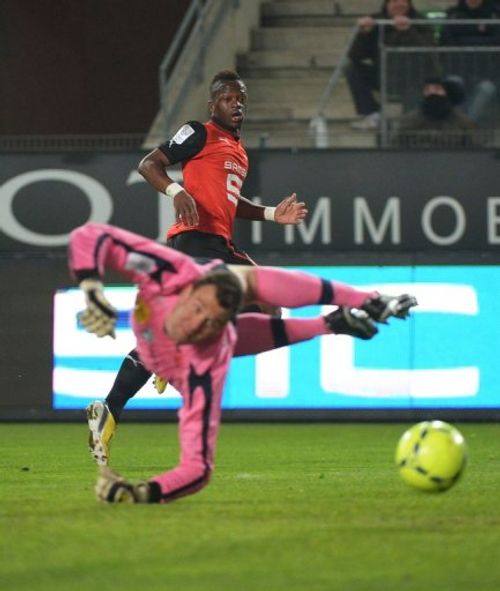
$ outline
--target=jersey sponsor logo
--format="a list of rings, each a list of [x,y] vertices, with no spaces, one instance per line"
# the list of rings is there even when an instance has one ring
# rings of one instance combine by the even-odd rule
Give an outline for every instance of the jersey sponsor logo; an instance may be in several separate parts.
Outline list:
[[[186,124],[181,127],[170,141],[168,146],[170,147],[174,144],[181,144],[188,138],[196,132],[190,125]]]
[[[233,171],[235,172],[242,177],[245,178],[247,174],[247,168],[244,167],[234,162],[230,161],[225,161],[224,164],[224,169]]]
[[[146,304],[142,298],[138,296],[136,302],[133,313],[134,313],[134,318],[137,323],[143,324],[149,320],[151,315],[150,307]]]

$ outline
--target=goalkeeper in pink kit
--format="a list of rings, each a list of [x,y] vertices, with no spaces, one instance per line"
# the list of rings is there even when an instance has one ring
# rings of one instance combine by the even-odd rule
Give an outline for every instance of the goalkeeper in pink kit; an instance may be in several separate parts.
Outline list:
[[[217,260],[201,265],[186,255],[136,234],[107,225],[86,224],[71,233],[69,262],[71,272],[85,294],[87,306],[80,319],[87,330],[101,337],[114,334],[117,313],[104,295],[101,280],[107,267],[119,272],[137,285],[138,293],[131,319],[139,357],[148,370],[168,381],[180,392],[183,400],[179,415],[180,460],[177,467],[134,485],[106,466],[101,467],[96,487],[97,498],[109,502],[167,502],[198,491],[208,483],[214,467],[214,454],[220,419],[223,387],[232,357],[258,353],[332,333],[343,334],[369,339],[377,333],[376,322],[384,322],[391,316],[406,318],[416,299],[406,294],[394,297],[367,292],[301,272],[275,268],[225,265]],[[280,319],[257,313],[237,314],[241,305],[253,301],[290,308],[312,305],[337,305],[338,309],[324,317]]]

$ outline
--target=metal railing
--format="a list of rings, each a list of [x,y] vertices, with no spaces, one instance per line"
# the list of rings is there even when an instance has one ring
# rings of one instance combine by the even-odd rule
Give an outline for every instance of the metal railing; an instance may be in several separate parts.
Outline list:
[[[105,152],[122,151],[133,151],[142,149],[146,134],[94,134],[90,135],[78,134],[26,135],[0,135],[0,153],[5,152],[11,153],[32,152],[91,152],[100,151]]]
[[[375,19],[375,26],[380,27],[379,45],[381,121],[378,136],[378,145],[382,147],[393,145],[391,134],[395,117],[391,115],[391,101],[395,94],[414,97],[404,105],[405,109],[416,105],[415,97],[419,96],[423,79],[427,76],[438,75],[442,77],[453,75],[463,78],[466,85],[471,80],[470,65],[466,67],[467,61],[472,62],[480,56],[482,74],[500,84],[500,47],[490,46],[457,47],[451,46],[430,45],[426,47],[392,47],[384,44],[384,34],[386,27],[393,27],[393,21],[385,19]],[[353,28],[339,59],[330,76],[318,102],[315,116],[310,121],[310,128],[316,147],[321,148],[329,147],[328,119],[326,113],[336,87],[349,62],[349,52],[359,29],[357,23]],[[500,26],[500,19],[462,19],[428,18],[426,19],[412,19],[411,25],[428,27],[438,33],[441,27],[472,25]],[[496,102],[492,107],[488,123],[490,138],[492,129],[498,127],[498,106]],[[488,135],[484,129],[479,129],[477,135],[478,141],[473,141],[474,146],[485,142]],[[397,73],[405,72],[405,78],[408,82],[407,88],[401,87],[401,77]],[[485,72],[484,61],[487,56],[491,62],[490,73]],[[400,89],[395,90],[399,76]],[[462,61],[462,65],[457,64],[457,55]],[[464,56],[473,56],[469,60]],[[395,64],[399,60],[399,66]]]
[[[452,99],[453,106],[464,114],[477,128],[464,141],[464,145],[483,145],[494,138],[494,130],[499,127],[498,88],[500,81],[500,47],[475,47],[397,48],[385,48],[382,54],[381,67],[381,122],[379,132],[379,142],[381,147],[397,145],[398,125],[401,120],[401,115],[417,109],[422,97],[422,84],[426,77],[436,76],[443,80],[448,87],[453,87],[463,96]],[[453,130],[442,130],[443,144],[460,146],[460,142],[444,136]],[[403,112],[396,115],[391,113],[395,105]]]

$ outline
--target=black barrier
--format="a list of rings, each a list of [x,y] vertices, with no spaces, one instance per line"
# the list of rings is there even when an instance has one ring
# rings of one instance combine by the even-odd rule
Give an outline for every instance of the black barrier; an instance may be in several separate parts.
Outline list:
[[[305,223],[296,228],[267,224],[239,222],[236,229],[237,242],[243,248],[256,253],[280,252],[313,253],[347,252],[412,253],[418,251],[433,253],[473,251],[500,253],[500,170],[497,151],[395,151],[273,150],[250,152],[250,172],[243,189],[245,195],[272,205],[294,191],[308,204],[310,214]],[[160,240],[172,220],[171,205],[164,196],[157,196],[135,169],[141,153],[104,154],[32,154],[0,155],[0,251],[9,252],[60,250],[65,247],[69,230],[89,220],[108,222]]]

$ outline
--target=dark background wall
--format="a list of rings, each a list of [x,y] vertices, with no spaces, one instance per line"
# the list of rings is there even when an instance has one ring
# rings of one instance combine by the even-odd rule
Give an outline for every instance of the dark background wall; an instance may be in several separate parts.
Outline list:
[[[58,134],[139,133],[146,132],[158,111],[158,68],[189,4],[175,0],[148,0],[142,3],[123,0],[1,0],[0,8],[0,134]]]
[[[1,279],[0,294],[2,303],[0,339],[0,413],[24,409],[21,414],[27,417],[38,415],[51,406],[52,377],[50,369],[52,364],[52,313],[54,289],[71,285],[65,257],[62,253],[59,257],[36,257],[26,258],[20,257],[0,258]]]

